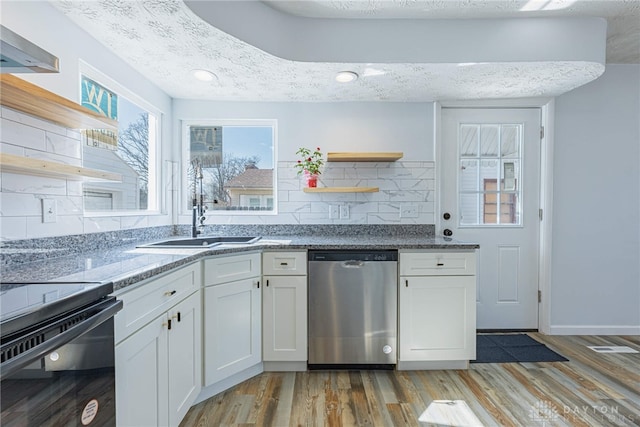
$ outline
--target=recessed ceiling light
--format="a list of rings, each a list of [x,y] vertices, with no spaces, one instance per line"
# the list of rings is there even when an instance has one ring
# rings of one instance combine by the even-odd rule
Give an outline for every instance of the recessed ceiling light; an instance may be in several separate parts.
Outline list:
[[[192,71],[193,76],[198,80],[206,82],[211,81],[215,78],[215,74],[207,70],[200,69],[196,69]]]
[[[353,81],[354,81],[358,78],[358,74],[354,72],[350,71],[342,71],[338,73],[337,72],[335,79],[337,81],[343,83],[347,83]]]

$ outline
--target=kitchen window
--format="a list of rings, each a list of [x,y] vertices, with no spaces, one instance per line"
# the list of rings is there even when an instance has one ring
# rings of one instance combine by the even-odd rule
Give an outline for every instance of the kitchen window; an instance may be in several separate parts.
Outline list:
[[[81,92],[82,104],[105,116],[118,120],[118,132],[117,136],[89,130],[83,134],[83,167],[118,173],[122,176],[122,182],[96,181],[83,183],[83,199],[85,212],[110,214],[126,212],[153,212],[159,210],[159,171],[160,113],[132,92],[96,71],[92,70],[81,75]]]
[[[201,120],[183,122],[183,154],[184,158],[183,177],[185,184],[186,194],[183,198],[183,206],[189,211],[196,205],[204,206],[205,214],[275,214],[276,175],[275,170],[276,120]]]

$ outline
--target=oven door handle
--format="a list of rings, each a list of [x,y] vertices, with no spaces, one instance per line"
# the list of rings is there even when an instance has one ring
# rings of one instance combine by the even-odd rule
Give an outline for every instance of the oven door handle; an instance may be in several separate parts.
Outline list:
[[[0,379],[4,379],[20,369],[70,342],[93,329],[113,317],[123,306],[123,302],[118,300],[110,300],[101,302],[85,310],[91,310],[100,309],[95,314],[56,336],[8,360],[0,365]],[[79,312],[75,312],[70,317],[77,316]]]

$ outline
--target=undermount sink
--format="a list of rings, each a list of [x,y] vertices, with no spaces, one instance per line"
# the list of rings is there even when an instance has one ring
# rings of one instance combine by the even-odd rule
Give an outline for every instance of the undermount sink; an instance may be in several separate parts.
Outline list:
[[[151,248],[191,248],[208,247],[208,248],[223,244],[250,244],[257,241],[262,237],[256,236],[212,236],[208,237],[204,237],[180,239],[169,239],[153,243],[138,246],[138,247]]]

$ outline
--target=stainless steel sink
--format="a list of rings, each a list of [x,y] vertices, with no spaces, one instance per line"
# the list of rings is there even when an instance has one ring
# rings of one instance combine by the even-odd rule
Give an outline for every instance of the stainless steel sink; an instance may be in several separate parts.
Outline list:
[[[223,244],[250,244],[257,241],[262,237],[258,236],[211,236],[205,237],[179,239],[169,239],[153,243],[138,246],[138,247],[149,248],[193,248],[208,247],[208,248]]]

